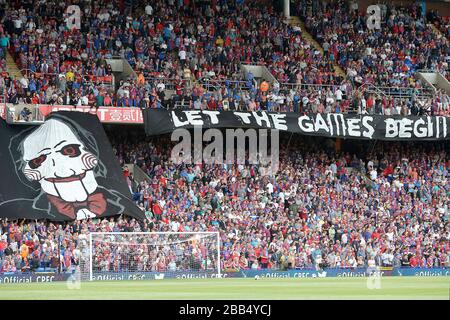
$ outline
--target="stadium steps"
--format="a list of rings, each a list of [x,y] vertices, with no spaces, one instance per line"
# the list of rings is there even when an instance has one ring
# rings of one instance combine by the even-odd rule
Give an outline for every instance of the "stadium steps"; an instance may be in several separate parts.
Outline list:
[[[440,29],[437,28],[434,24],[430,23],[426,26],[429,26],[435,34],[439,36],[440,37],[446,38],[445,36]]]
[[[8,73],[11,77],[13,79],[20,79],[22,78],[22,74],[20,70],[14,60],[10,53],[7,50],[6,57],[6,68]]]
[[[423,70],[417,70],[416,77],[426,84],[433,93],[433,95],[437,93],[437,90],[443,90],[447,95],[450,94],[450,83],[445,76],[436,70],[430,69],[425,69]],[[445,39],[447,38],[445,36],[434,24],[430,23],[426,26],[438,37],[442,37]]]
[[[290,16],[287,20],[288,24],[292,26],[298,26],[300,27],[302,32],[302,36],[305,41],[309,43],[315,48],[320,51],[323,56],[324,52],[324,51],[322,47],[313,37],[307,30],[305,25],[303,21],[298,18],[300,17],[294,16]],[[344,71],[338,64],[334,63],[334,69],[337,74],[343,78],[346,79],[346,74]]]
[[[133,175],[134,179],[135,182],[139,184],[144,181],[148,181],[147,182],[151,181],[150,177],[138,166],[135,164],[125,164],[124,166],[128,168],[129,172]]]

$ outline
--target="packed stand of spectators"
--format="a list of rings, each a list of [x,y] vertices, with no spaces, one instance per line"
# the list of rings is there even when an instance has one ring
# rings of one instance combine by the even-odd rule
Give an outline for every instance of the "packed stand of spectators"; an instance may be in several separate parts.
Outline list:
[[[280,87],[276,85],[266,92],[254,90],[240,90],[225,84],[219,91],[209,91],[200,86],[195,87],[192,91],[185,91],[179,95],[175,95],[170,99],[161,104],[169,108],[177,108],[177,101],[184,102],[180,105],[185,109],[210,110],[233,110],[256,111],[264,110],[271,111],[306,113],[348,113],[390,115],[450,115],[450,97],[442,90],[438,90],[435,97],[421,97],[413,92],[410,98],[381,95],[369,91],[365,88],[355,91],[349,82],[344,82],[340,86],[333,86],[285,85]]]
[[[121,6],[115,1],[97,1],[95,5],[85,2],[76,3],[82,8],[81,30],[67,28],[68,15],[64,11],[69,3],[62,1],[41,1],[33,5],[19,5],[20,2],[13,2],[4,9],[1,28],[8,40],[10,49],[22,69],[26,69],[28,74],[20,79],[2,79],[2,87],[7,89],[10,103],[34,103],[107,106],[163,107],[175,104],[185,92],[182,80],[187,69],[199,80],[240,80],[240,63],[266,64],[280,82],[294,82],[324,84],[340,84],[342,79],[335,74],[332,64],[301,38],[301,30],[284,23],[281,13],[274,13],[272,5],[261,5],[260,1],[238,2],[220,1],[210,6],[169,0],[152,2],[132,12]],[[257,109],[256,102],[263,104],[274,102],[276,108],[282,101],[278,98],[264,97],[249,78],[245,90],[230,90],[225,84],[215,95],[221,95],[211,100],[208,94],[204,95],[198,86],[188,94],[193,104],[225,105],[237,103],[237,109],[242,99],[246,104],[252,99],[249,109]],[[91,77],[111,76],[110,66],[104,60],[113,57],[124,57],[138,73],[137,80],[128,79],[119,83],[117,92]],[[175,98],[168,103],[164,96],[164,84],[147,80],[160,77],[174,79]],[[286,106],[287,110],[294,108]]]
[[[434,24],[442,33],[450,42],[450,17],[448,16],[443,16],[434,10],[430,10],[427,14],[427,20]]]
[[[65,11],[70,2],[64,1],[13,1],[5,4],[2,8],[2,13],[0,26],[1,36],[8,38],[8,49],[24,75],[21,79],[2,78],[2,82],[7,82],[8,101],[12,103],[25,103],[87,105],[94,104],[97,94],[113,95],[115,90],[112,86],[111,68],[104,59],[111,57],[107,52],[89,42],[89,28],[98,28],[98,21],[90,21],[88,13],[83,17],[82,30],[68,27],[68,15]]]
[[[291,86],[275,84],[267,91],[259,90],[255,88],[241,90],[238,85],[243,85],[242,82],[230,82],[224,81],[219,90],[210,91],[201,86],[197,86],[192,90],[186,90],[178,95],[174,95],[171,100],[166,102],[166,106],[170,108],[177,106],[177,101],[181,102],[184,109],[209,110],[224,110],[257,111],[264,110],[271,111],[304,113],[309,112],[315,113],[320,112],[344,112],[350,107],[351,99],[350,87],[346,84],[338,86]]]
[[[272,5],[264,5],[259,1],[235,1],[219,1],[210,5],[185,6],[183,11],[179,9],[179,3],[167,2],[161,2],[150,5],[145,8],[156,17],[169,17],[165,21],[170,21],[165,26],[156,24],[156,31],[162,30],[163,35],[160,39],[161,45],[154,47],[150,38],[143,40],[151,44],[144,44],[145,49],[142,55],[143,62],[139,59],[130,62],[137,70],[145,72],[148,68],[148,61],[154,61],[152,55],[159,56],[161,51],[175,52],[175,58],[169,54],[164,55],[169,61],[169,70],[174,70],[175,64],[189,70],[200,82],[191,90],[184,90],[182,86],[175,84],[175,93],[170,102],[165,103],[164,98],[159,99],[163,106],[175,106],[178,101],[183,101],[182,107],[197,109],[264,110],[292,111],[301,109],[294,104],[288,105],[289,100],[293,98],[294,94],[280,94],[276,87],[270,90],[271,96],[257,88],[250,73],[246,80],[241,78],[240,63],[266,65],[280,83],[329,84],[340,85],[343,80],[336,73],[331,62],[302,38],[301,30],[297,27],[292,27],[285,23],[281,13],[274,13]],[[217,86],[211,93],[206,84],[210,80]],[[168,78],[181,76],[177,74],[165,74]],[[297,97],[303,92],[296,90]],[[155,102],[151,107],[160,103]]]
[[[427,25],[427,21],[418,5],[399,6],[380,4],[381,14],[381,29],[376,29],[368,24],[367,15],[359,11],[355,3],[340,0],[327,2],[302,0],[299,5],[299,12],[305,20],[306,26],[321,43],[327,55],[344,67],[352,83],[359,84],[368,83],[383,87],[404,87],[421,88],[422,86],[414,77],[414,71],[422,69],[429,69],[439,71],[448,71],[448,58],[450,50],[446,37],[440,37]]]
[[[450,43],[450,17],[448,16],[443,16],[439,15],[436,11],[432,10],[430,10],[427,14],[427,19],[432,23],[442,32],[443,36],[447,38],[447,43]],[[443,70],[441,71],[447,79],[448,80],[450,81],[450,71],[448,67],[447,70]]]
[[[2,5],[0,27],[0,56],[9,48],[21,69],[26,69],[26,75],[20,79],[12,79],[3,74],[0,78],[0,89],[8,94],[8,101],[15,103],[104,106],[123,106],[147,108],[173,107],[192,108],[321,112],[372,112],[376,108],[365,107],[364,101],[369,99],[368,94],[356,105],[351,96],[362,93],[358,87],[365,83],[389,86],[420,88],[412,73],[420,68],[437,68],[443,72],[447,69],[448,46],[427,28],[416,7],[395,9],[383,7],[383,27],[387,26],[392,32],[369,32],[365,26],[364,16],[349,8],[347,2],[335,1],[326,8],[317,0],[299,0],[299,12],[322,45],[324,55],[303,39],[301,28],[289,26],[268,1],[214,1],[210,3],[171,0],[140,2],[133,8],[120,0],[84,1],[12,1]],[[240,63],[265,65],[282,85],[263,92],[255,84],[251,75],[246,79],[242,79]],[[448,95],[439,94],[439,98],[422,99],[416,108],[414,98],[396,98],[396,105],[412,114],[424,104],[429,113],[449,114]],[[137,73],[137,78],[122,79],[114,89],[109,82],[112,72],[105,59],[115,57],[126,59]],[[65,10],[71,3],[81,7],[80,31],[67,26],[76,22]],[[337,62],[346,69],[349,81],[338,76],[333,65]],[[189,90],[183,81],[191,79],[192,74],[200,83]],[[174,93],[172,97],[165,96],[167,78]],[[302,83],[302,89],[291,86],[285,90],[283,83]],[[217,84],[212,92],[205,84],[210,80]],[[413,20],[414,27],[407,26]],[[418,56],[419,51],[428,53]],[[233,87],[234,80],[240,84]]]
[[[255,88],[251,77],[245,87],[249,90],[230,89],[226,82],[234,78],[239,71],[239,62],[254,63],[266,62],[280,82],[296,82],[321,84],[340,83],[340,79],[333,73],[331,64],[325,67],[323,57],[302,40],[300,31],[285,24],[280,15],[272,12],[272,7],[253,4],[232,6],[222,3],[213,10],[209,6],[189,7],[179,11],[180,4],[169,2],[145,6],[145,14],[128,15],[125,22],[118,23],[124,18],[112,5],[95,8],[82,17],[82,31],[90,30],[85,40],[83,32],[67,30],[64,19],[56,20],[57,13],[63,14],[64,7],[53,6],[50,2],[42,4],[37,9],[41,17],[28,18],[25,28],[16,28],[17,16],[26,9],[7,11],[5,21],[13,36],[13,48],[20,57],[21,65],[34,72],[52,74],[39,79],[25,77],[11,90],[10,101],[54,104],[138,106],[145,107],[163,107],[169,105],[164,96],[164,87],[148,85],[146,78],[163,76],[176,79],[175,94],[172,105],[183,96],[182,73],[174,72],[182,67],[190,68],[197,78],[227,79],[221,90],[209,95],[200,85],[188,93],[191,107],[227,108],[229,104],[237,109],[256,109],[281,110],[280,105],[286,102],[276,87],[268,98]],[[85,84],[86,90],[80,90],[80,66],[94,75],[110,74],[110,70],[105,70],[103,57],[116,56],[126,57],[139,74],[138,79],[121,82],[116,96],[111,92],[92,87],[92,83]],[[49,45],[48,49],[34,50],[34,45],[29,44],[30,39]],[[99,22],[106,30],[102,40],[103,33],[96,35],[92,28]],[[55,23],[45,31],[39,26],[49,19]],[[204,22],[194,27],[194,16],[204,16]],[[286,110],[297,110],[295,98],[292,105],[281,106]],[[129,31],[124,34],[113,25],[124,26]],[[255,22],[247,20],[249,16],[259,17]],[[118,37],[126,40],[112,41]],[[149,71],[162,69],[159,73]],[[57,78],[52,73],[60,73]],[[100,59],[93,65],[94,59]],[[298,91],[297,95],[306,93]],[[69,91],[74,87],[73,94]]]
[[[382,144],[360,158],[348,153],[334,154],[333,148],[317,150],[317,141],[306,142],[300,139],[290,143],[292,149],[281,152],[281,164],[275,179],[260,175],[256,166],[176,166],[168,162],[167,145],[159,141],[117,145],[119,160],[138,164],[150,177],[150,181],[133,186],[134,198],[149,218],[168,219],[162,230],[170,231],[222,230],[224,268],[287,268],[315,266],[352,267],[375,264],[381,266],[448,266],[450,262],[450,228],[448,224],[450,203],[450,159],[446,145],[421,146],[394,144]]]
[[[68,271],[80,266],[82,272],[87,272],[89,266],[87,259],[89,252],[89,232],[113,232],[156,231],[152,221],[147,221],[141,224],[134,220],[125,217],[107,219],[87,220],[64,225],[56,223],[40,221],[16,221],[0,220],[0,274],[7,273],[43,271]],[[189,270],[217,270],[217,241],[215,237],[200,237],[192,239],[184,239],[183,236],[161,237],[157,239],[142,236],[132,239],[128,236],[121,243],[116,236],[109,240],[105,237],[99,241],[94,238],[94,248],[93,267],[95,271],[166,271]]]
[[[7,76],[8,75],[7,71],[6,62],[6,54],[9,47],[9,37],[4,33],[0,23],[0,75],[2,78]]]
[[[134,51],[129,51],[128,60],[136,69],[152,76],[163,75],[168,78],[183,75],[179,70],[189,69],[196,79],[210,78],[219,79],[240,80],[240,63],[267,65],[276,78],[281,82],[295,82],[325,84],[339,84],[342,79],[335,73],[331,64],[302,38],[301,30],[286,23],[281,13],[276,13],[269,1],[214,1],[210,4],[166,0],[168,1],[151,1],[144,9],[146,14],[140,14],[136,17],[130,17],[131,23],[136,31],[134,35],[135,44]]]
[[[65,270],[78,264],[86,251],[87,234],[91,231],[195,231],[220,231],[223,268],[227,270],[268,268],[275,269],[379,266],[392,266],[433,267],[450,266],[450,161],[448,145],[438,143],[434,144],[376,143],[369,152],[345,151],[337,153],[329,140],[318,143],[317,138],[293,137],[290,142],[287,137],[282,136],[279,171],[275,177],[261,175],[256,165],[175,165],[170,160],[169,136],[156,139],[134,139],[114,144],[120,163],[134,163],[142,168],[151,180],[138,183],[129,172],[125,171],[134,200],[145,213],[146,221],[138,221],[122,216],[117,218],[86,220],[63,224],[41,221],[1,221],[0,250],[0,271],[7,272],[34,270],[38,268],[53,268]],[[156,253],[158,264],[148,263],[145,268],[157,271],[182,269],[186,266],[166,250]],[[133,263],[142,263],[150,258],[150,252],[145,252]],[[195,261],[205,259],[204,254]]]
[[[294,72],[290,77],[280,79],[277,69],[277,62],[265,63],[280,82],[315,84],[314,86],[301,86],[303,91],[295,86],[289,86],[289,90],[279,90],[275,87],[266,95],[248,85],[249,90],[235,94],[225,82],[216,93],[203,92],[193,94],[185,99],[188,107],[202,109],[227,108],[231,100],[231,107],[247,110],[262,109],[266,110],[318,112],[342,112],[351,111],[362,113],[417,115],[423,114],[436,115],[450,115],[450,96],[439,90],[435,96],[417,98],[419,89],[423,89],[422,83],[415,79],[414,71],[423,68],[432,68],[446,75],[449,48],[445,38],[440,38],[418,17],[417,8],[397,8],[390,11],[394,17],[387,17],[387,5],[382,8],[386,22],[382,24],[391,28],[393,32],[388,34],[376,33],[369,35],[370,31],[364,28],[366,18],[357,11],[351,11],[348,5],[342,2],[334,2],[328,10],[321,7],[317,1],[304,1],[300,1],[299,11],[303,14],[312,32],[322,44],[325,54],[323,55],[305,43],[301,43],[301,30],[285,26],[289,30],[293,30],[298,38],[290,40],[290,50],[281,63]],[[404,94],[409,97],[389,97],[365,93],[365,86],[371,84],[390,87],[410,88]],[[336,61],[346,69],[349,81],[339,78],[333,70],[332,66]],[[320,59],[318,65],[326,65],[328,72],[307,59],[309,55]],[[417,30],[407,28],[405,33],[404,24],[410,23],[414,16]],[[313,75],[319,75],[312,82],[305,71],[310,67]],[[381,43],[387,46],[382,52],[374,53],[379,49],[371,49]],[[422,45],[426,48],[426,61],[421,60]],[[397,37],[400,32],[405,35],[399,43]],[[406,48],[403,53],[400,49],[406,47],[405,43],[411,43],[410,47]],[[303,54],[305,48],[311,50],[308,55]],[[322,13],[319,17],[315,14],[318,10]],[[388,52],[392,60],[386,59]],[[199,91],[206,91],[202,88],[195,88]],[[307,11],[311,17],[305,17]],[[347,10],[353,14],[346,15]],[[353,32],[347,34],[347,29]],[[271,61],[266,57],[264,61]]]
[[[7,67],[6,60],[7,51],[10,47],[10,39],[9,35],[5,32],[1,23],[0,24],[0,91],[0,95],[4,95],[5,89],[6,88],[5,84],[5,80],[9,75],[7,71]]]

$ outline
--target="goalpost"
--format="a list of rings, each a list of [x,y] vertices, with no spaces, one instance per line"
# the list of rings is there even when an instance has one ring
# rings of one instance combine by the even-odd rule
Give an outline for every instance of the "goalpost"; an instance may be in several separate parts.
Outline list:
[[[83,280],[108,279],[158,279],[171,278],[183,275],[193,277],[206,274],[221,278],[220,241],[219,232],[91,232],[89,236],[89,243],[83,259],[83,263],[80,263],[80,273],[85,275]]]

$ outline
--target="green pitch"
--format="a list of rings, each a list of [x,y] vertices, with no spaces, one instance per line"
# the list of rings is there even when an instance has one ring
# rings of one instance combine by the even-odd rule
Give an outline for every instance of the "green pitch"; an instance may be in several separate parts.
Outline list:
[[[275,279],[265,278],[257,280],[253,279],[207,279],[130,281],[88,282],[82,282],[80,289],[68,289],[66,282],[42,283],[34,283],[0,284],[0,299],[90,299],[219,299],[379,299],[450,299],[450,277],[390,277],[381,279],[380,289],[367,289],[367,278],[305,278]]]

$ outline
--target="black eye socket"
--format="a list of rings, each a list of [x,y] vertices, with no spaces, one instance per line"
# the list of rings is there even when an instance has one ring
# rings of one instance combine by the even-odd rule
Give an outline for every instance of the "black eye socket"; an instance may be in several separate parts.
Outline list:
[[[28,164],[32,170],[37,168],[46,160],[47,156],[45,155],[40,155],[40,156],[33,159],[29,161],[28,160]]]
[[[81,153],[80,149],[80,145],[76,144],[71,144],[64,147],[61,150],[57,151],[64,155],[70,157],[76,157],[80,155]]]

